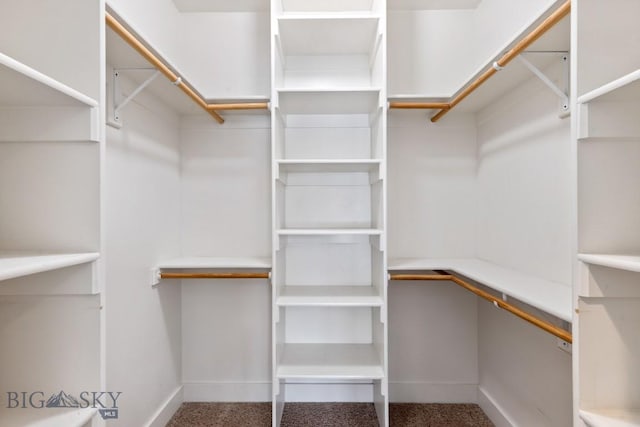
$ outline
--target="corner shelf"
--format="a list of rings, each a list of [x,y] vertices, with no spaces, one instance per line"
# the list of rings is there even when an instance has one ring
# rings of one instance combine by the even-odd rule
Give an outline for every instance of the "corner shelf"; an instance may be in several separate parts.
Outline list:
[[[384,371],[374,344],[324,344],[285,344],[282,352],[282,356],[277,368],[276,377],[280,379],[347,379],[351,380],[366,379],[383,379]]]
[[[580,418],[590,427],[640,427],[640,411],[605,410],[601,411],[592,411],[580,410],[579,413]]]
[[[326,172],[335,173],[366,172],[372,172],[378,170],[382,164],[381,160],[361,159],[280,159],[276,161],[281,172],[306,173],[322,173]]]
[[[94,408],[51,408],[33,409],[21,408],[9,409],[3,407],[0,411],[0,424],[4,427],[82,427],[94,417],[98,411]]]
[[[328,236],[351,235],[363,235],[374,236],[381,235],[383,231],[381,229],[363,228],[342,228],[304,229],[288,228],[286,229],[280,229],[276,230],[277,234],[281,236]]]
[[[383,299],[380,295],[378,289],[372,286],[290,286],[283,286],[281,293],[276,300],[276,305],[281,307],[288,306],[314,306],[318,307],[322,306],[337,307],[381,307],[383,304]]]
[[[541,310],[568,322],[572,322],[572,291],[570,286],[525,274],[511,269],[504,268],[489,262],[477,259],[390,259],[388,266],[389,271],[418,270],[451,270],[504,294]]]

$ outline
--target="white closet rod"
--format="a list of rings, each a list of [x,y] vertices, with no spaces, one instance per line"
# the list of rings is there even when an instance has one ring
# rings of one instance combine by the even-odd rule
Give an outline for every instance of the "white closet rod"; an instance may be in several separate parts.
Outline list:
[[[503,309],[549,333],[569,343],[572,343],[572,334],[569,332],[533,315],[524,311],[510,303],[499,298],[451,274],[438,271],[437,274],[389,274],[389,280],[438,280],[451,281],[482,298],[492,302],[495,306]]]
[[[177,75],[160,59],[152,52],[134,35],[128,30],[115,18],[106,11],[105,16],[107,25],[127,43],[171,81],[175,85],[185,93],[215,119],[218,123],[223,124],[224,120],[216,111],[231,110],[243,110],[266,109],[270,108],[268,102],[239,103],[217,104],[211,104],[206,101],[187,84],[182,78]]]

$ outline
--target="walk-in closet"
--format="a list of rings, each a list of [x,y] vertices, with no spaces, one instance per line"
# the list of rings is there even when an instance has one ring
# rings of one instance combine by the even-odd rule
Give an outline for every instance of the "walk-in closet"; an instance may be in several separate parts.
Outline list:
[[[630,0],[26,0],[0,4],[0,427],[371,426],[640,427],[640,124],[640,1]]]

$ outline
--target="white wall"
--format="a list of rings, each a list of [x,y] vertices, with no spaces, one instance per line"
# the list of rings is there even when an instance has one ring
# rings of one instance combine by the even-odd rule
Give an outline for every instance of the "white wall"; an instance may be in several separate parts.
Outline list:
[[[558,119],[558,98],[537,79],[533,79],[478,114],[478,197],[477,252],[479,257],[503,266],[571,286],[571,207],[573,194],[571,183],[570,121]],[[478,339],[479,345],[480,401],[487,412],[492,413],[487,398],[495,400],[514,425],[533,426],[571,426],[571,356],[558,349],[554,337],[483,301],[479,303]],[[546,72],[552,77],[558,77],[561,67],[554,67]]]
[[[185,256],[251,257],[269,257],[271,248],[270,183],[270,126],[268,114],[227,114],[225,126],[219,126],[207,116],[184,117],[181,126],[181,136],[182,251]],[[182,323],[183,345],[183,377],[185,385],[184,401],[269,401],[271,397],[270,327],[271,321],[271,289],[267,280],[192,281],[182,283],[183,319]]]
[[[119,421],[109,421],[110,426],[143,426],[161,405],[181,385],[181,290],[175,283],[164,282],[152,288],[150,282],[150,270],[158,261],[179,255],[179,217],[180,213],[179,160],[179,122],[177,116],[144,91],[122,113],[124,125],[120,131],[109,127],[107,137],[106,172],[107,179],[106,216],[107,237],[106,250],[106,344],[107,390],[122,392]]]

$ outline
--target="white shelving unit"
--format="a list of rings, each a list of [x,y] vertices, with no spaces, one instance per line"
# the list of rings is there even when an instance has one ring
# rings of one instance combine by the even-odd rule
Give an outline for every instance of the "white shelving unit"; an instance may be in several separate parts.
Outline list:
[[[606,4],[592,0],[581,0],[577,12],[577,49],[576,144],[578,167],[578,272],[576,276],[574,293],[579,305],[574,321],[579,331],[574,351],[574,393],[577,397],[576,418],[588,426],[640,426],[640,383],[632,379],[640,374],[640,343],[637,326],[640,321],[640,256],[640,196],[636,188],[640,179],[640,127],[636,121],[640,110],[640,55],[628,51],[619,41],[637,39],[640,35],[634,16],[640,15],[640,3],[615,0]],[[607,66],[598,66],[604,53],[607,58]]]
[[[101,74],[104,64],[100,54],[100,36],[103,2],[95,0],[84,2],[69,1],[27,2],[4,7],[0,21],[0,203],[0,311],[4,318],[0,330],[0,360],[0,393],[41,391],[47,397],[63,389],[74,394],[84,390],[103,389],[101,264],[102,240],[101,213],[101,171],[103,142]],[[63,409],[9,408],[2,404],[0,419],[1,426],[91,426],[97,409]],[[15,27],[12,22],[24,24]]]
[[[386,195],[386,52],[384,2],[366,0],[334,1],[274,1],[272,5],[272,62],[273,240],[274,244],[273,265],[273,424],[279,425],[285,401],[296,400],[294,385],[304,384],[318,390],[314,394],[328,400],[336,399],[326,386],[337,381],[344,390],[369,384],[381,426],[388,424],[386,370],[386,221],[385,217]]]

